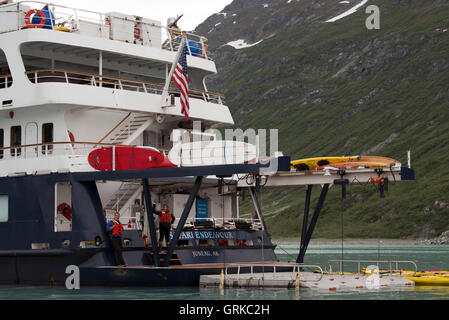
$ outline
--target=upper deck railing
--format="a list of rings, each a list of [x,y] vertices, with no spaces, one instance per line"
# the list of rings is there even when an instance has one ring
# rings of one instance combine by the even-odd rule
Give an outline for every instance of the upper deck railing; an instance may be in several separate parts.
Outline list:
[[[207,38],[192,33],[184,32],[176,28],[170,28],[162,26],[158,22],[137,16],[126,15],[118,13],[102,13],[59,5],[50,4],[38,1],[20,1],[0,6],[0,33],[10,32],[25,29],[40,28],[63,32],[79,33],[96,37],[159,48],[171,51],[177,51],[184,35],[187,39],[189,55],[209,59],[207,49]]]
[[[139,80],[128,79],[119,77],[102,75],[61,69],[41,69],[37,70],[32,70],[25,72],[32,83],[59,82],[70,84],[74,84],[85,85],[108,88],[112,88],[118,90],[125,90],[139,92],[156,94],[161,95],[165,84]],[[189,96],[191,98],[200,99],[210,103],[223,104],[223,96],[222,94],[196,89],[189,89]],[[177,96],[181,95],[179,91],[176,87],[172,86],[168,88],[168,93]]]

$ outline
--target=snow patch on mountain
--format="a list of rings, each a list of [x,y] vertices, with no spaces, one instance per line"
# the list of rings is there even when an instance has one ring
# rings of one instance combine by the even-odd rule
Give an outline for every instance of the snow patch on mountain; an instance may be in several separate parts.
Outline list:
[[[242,49],[254,46],[262,42],[263,40],[263,39],[259,41],[252,44],[250,44],[246,43],[246,41],[242,39],[237,40],[233,41],[227,43],[227,45],[229,45],[235,48],[236,49]]]
[[[334,22],[341,19],[354,13],[361,7],[365,5],[368,1],[369,0],[363,0],[358,4],[341,14],[337,16],[326,21],[327,22]]]

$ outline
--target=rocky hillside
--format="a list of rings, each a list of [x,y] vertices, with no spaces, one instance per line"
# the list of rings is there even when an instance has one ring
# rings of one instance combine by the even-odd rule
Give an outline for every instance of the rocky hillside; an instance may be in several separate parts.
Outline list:
[[[341,204],[338,190],[331,191],[314,235],[322,237],[340,237],[342,232],[349,237],[402,237],[425,238],[436,237],[449,227],[449,1],[387,0],[350,1],[316,0],[235,0],[219,13],[211,16],[194,31],[209,38],[210,49],[217,64],[218,75],[208,79],[209,89],[226,94],[226,103],[232,110],[237,128],[279,128],[279,149],[294,158],[334,155],[368,154],[393,157],[405,163],[407,150],[411,150],[413,166],[416,172],[416,182],[391,185],[386,198],[381,200],[373,186],[351,187],[350,198]],[[286,189],[275,193],[263,192],[262,199],[270,230],[274,236],[299,236],[303,207],[304,189]],[[380,10],[380,30],[368,30],[365,25],[367,5],[377,5]],[[358,5],[355,12],[333,22],[325,22]],[[314,197],[318,196],[319,190],[315,190]]]

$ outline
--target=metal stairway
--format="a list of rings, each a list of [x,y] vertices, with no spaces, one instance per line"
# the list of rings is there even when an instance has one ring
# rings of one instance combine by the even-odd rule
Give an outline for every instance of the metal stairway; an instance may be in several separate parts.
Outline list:
[[[122,214],[124,209],[125,209],[131,205],[135,199],[139,196],[142,191],[142,187],[140,183],[123,182],[118,189],[114,194],[110,200],[106,203],[105,208],[109,209],[113,209],[121,214]]]
[[[152,124],[154,120],[153,116],[149,114],[137,113],[130,112],[117,126],[102,139],[98,142],[105,143],[126,145],[130,144]]]
[[[105,136],[97,143],[125,145],[129,145],[140,135],[154,122],[154,117],[150,114],[136,113],[130,112]],[[90,151],[98,147],[98,145],[93,146],[93,145],[79,147],[77,144],[76,148],[85,148],[80,152],[83,154],[75,154],[80,151],[73,152],[68,155],[70,169],[77,171],[88,171],[92,170],[87,160],[87,156]],[[71,153],[68,149],[66,152]]]

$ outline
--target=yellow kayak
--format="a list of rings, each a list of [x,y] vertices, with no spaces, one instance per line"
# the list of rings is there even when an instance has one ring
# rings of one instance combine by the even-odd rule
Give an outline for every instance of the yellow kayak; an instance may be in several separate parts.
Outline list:
[[[386,270],[380,269],[382,270],[376,270],[377,273],[383,275],[404,275],[411,276],[416,275],[418,274],[414,271],[406,270]],[[365,274],[374,274],[375,271],[372,269],[361,268],[360,273]]]
[[[360,159],[360,156],[350,156],[348,157],[321,157],[301,159],[297,160],[291,161],[291,169],[295,169],[298,171],[312,170],[322,166],[335,163],[346,162],[352,161]]]
[[[443,286],[449,285],[449,277],[444,276],[424,275],[422,276],[404,276],[404,278],[412,281],[417,285],[436,285],[440,286],[441,285],[445,285]]]

